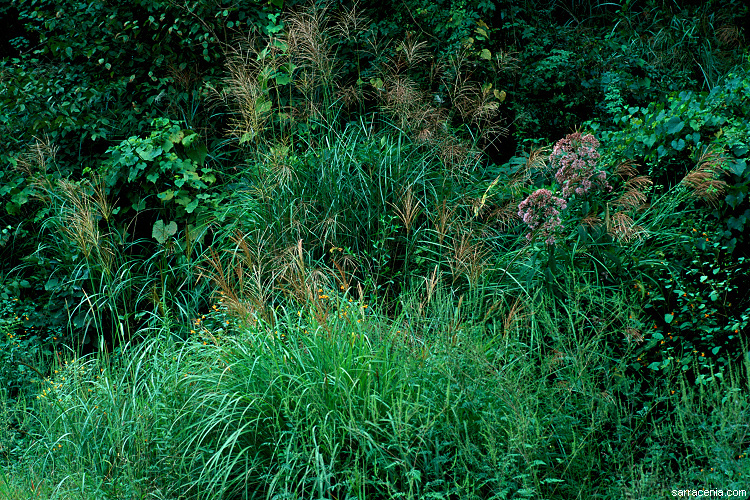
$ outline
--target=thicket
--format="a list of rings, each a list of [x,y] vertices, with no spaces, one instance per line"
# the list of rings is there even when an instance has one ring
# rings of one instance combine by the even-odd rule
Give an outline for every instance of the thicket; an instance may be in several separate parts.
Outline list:
[[[750,169],[750,58],[744,37],[749,8],[741,2],[380,2],[378,8],[346,2],[67,2],[24,0],[0,7],[0,122],[5,140],[0,151],[0,310],[2,417],[0,494],[15,498],[465,498],[661,497],[683,484],[740,489],[750,472],[748,459],[748,259],[745,230]]]

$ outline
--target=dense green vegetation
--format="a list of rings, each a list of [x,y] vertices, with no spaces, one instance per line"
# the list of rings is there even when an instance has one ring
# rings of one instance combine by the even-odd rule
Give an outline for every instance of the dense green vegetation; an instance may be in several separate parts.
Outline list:
[[[330,499],[673,498],[677,489],[748,490],[750,471],[749,263],[745,226],[750,218],[750,55],[744,30],[750,15],[746,2],[612,1],[384,1],[376,8],[344,1],[131,2],[19,0],[0,7],[0,193],[0,499]]]

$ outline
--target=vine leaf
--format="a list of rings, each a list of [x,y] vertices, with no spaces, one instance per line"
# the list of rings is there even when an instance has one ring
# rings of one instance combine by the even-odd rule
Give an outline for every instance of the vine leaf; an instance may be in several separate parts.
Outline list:
[[[177,230],[177,224],[173,221],[166,225],[163,220],[159,219],[154,225],[152,231],[152,236],[157,242],[164,245],[168,238],[176,234]]]

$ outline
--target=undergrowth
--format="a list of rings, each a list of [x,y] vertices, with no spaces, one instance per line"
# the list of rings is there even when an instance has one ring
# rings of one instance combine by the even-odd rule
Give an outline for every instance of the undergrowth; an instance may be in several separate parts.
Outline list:
[[[412,33],[399,43],[380,43],[357,8],[337,12],[313,6],[270,19],[263,34],[225,46],[226,76],[202,87],[216,118],[226,125],[222,144],[204,144],[201,134],[169,118],[154,119],[145,135],[128,137],[106,151],[107,162],[64,176],[52,141],[42,138],[15,163],[33,199],[39,242],[0,290],[0,337],[4,364],[0,397],[0,497],[16,499],[346,499],[665,498],[684,486],[742,490],[750,473],[749,395],[750,366],[744,334],[748,320],[747,302],[739,294],[746,258],[731,259],[738,239],[723,229],[720,208],[727,191],[739,205],[747,151],[735,141],[744,125],[737,119],[727,144],[695,139],[678,170],[663,178],[650,178],[624,145],[628,135],[609,131],[601,143],[589,130],[575,130],[554,144],[514,153],[502,166],[487,162],[487,147],[508,131],[501,115],[507,92],[477,78],[476,61],[493,55],[465,44],[454,54],[437,57]],[[624,117],[623,103],[611,89],[610,114]],[[661,173],[660,153],[647,156],[649,173]],[[669,119],[665,137],[681,132],[683,124]],[[706,73],[706,85],[720,89],[718,75]],[[667,149],[654,134],[647,147]],[[488,26],[477,23],[476,33],[488,38]],[[743,219],[733,218],[729,228],[742,228]],[[3,228],[3,250],[12,234]]]

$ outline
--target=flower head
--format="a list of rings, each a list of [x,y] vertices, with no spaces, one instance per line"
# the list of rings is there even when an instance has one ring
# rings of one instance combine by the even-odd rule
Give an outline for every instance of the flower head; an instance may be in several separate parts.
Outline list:
[[[598,140],[591,134],[582,135],[579,131],[568,135],[556,143],[550,156],[551,167],[558,168],[555,177],[562,187],[562,196],[567,199],[573,195],[582,196],[595,187],[599,187],[610,190],[612,189],[606,180],[606,172],[597,169],[597,164],[601,155],[597,150],[600,144]]]
[[[531,230],[525,237],[530,241],[534,232],[538,229],[548,245],[554,244],[554,231],[563,224],[560,218],[560,211],[565,209],[567,204],[564,199],[554,196],[550,190],[546,189],[538,189],[519,204],[518,216],[528,225]]]

